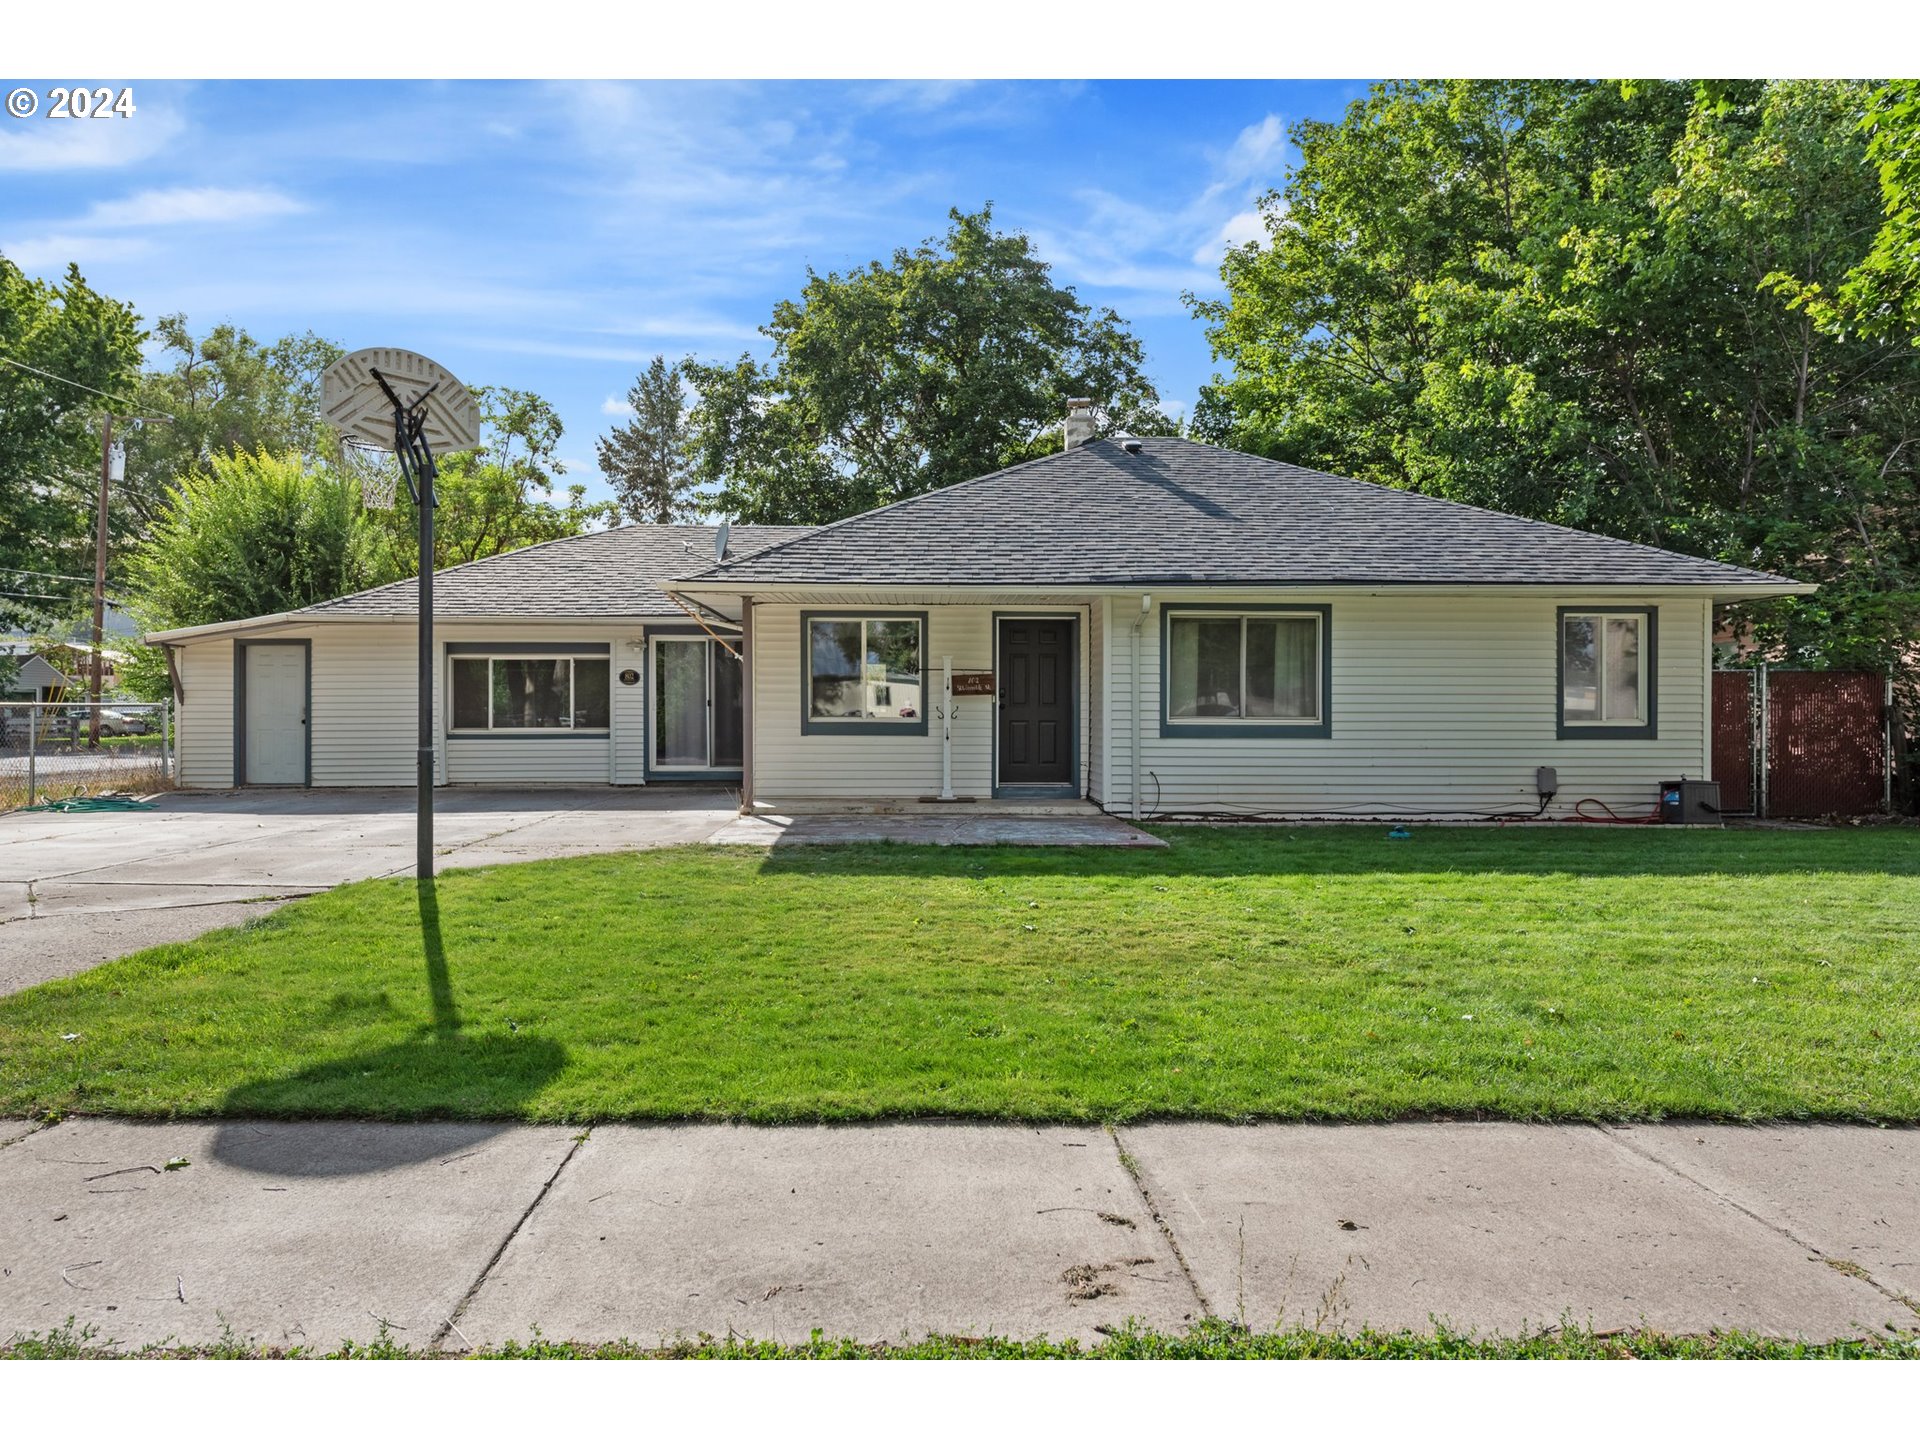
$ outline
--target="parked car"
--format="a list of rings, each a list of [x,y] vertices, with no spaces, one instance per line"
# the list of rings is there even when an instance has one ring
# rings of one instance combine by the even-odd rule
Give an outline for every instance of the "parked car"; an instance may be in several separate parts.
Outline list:
[[[143,735],[150,730],[150,717],[145,710],[116,710],[108,704],[100,706],[100,734],[105,735]],[[88,719],[93,709],[88,705],[74,705],[67,709],[67,716],[79,730],[80,734],[92,733],[92,725]]]

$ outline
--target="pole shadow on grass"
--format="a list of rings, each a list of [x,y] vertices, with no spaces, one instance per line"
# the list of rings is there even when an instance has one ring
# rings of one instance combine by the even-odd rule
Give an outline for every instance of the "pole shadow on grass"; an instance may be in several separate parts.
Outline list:
[[[416,885],[431,1020],[411,1039],[368,1052],[332,1059],[291,1074],[245,1082],[226,1093],[221,1109],[232,1118],[215,1137],[213,1153],[223,1163],[258,1173],[300,1176],[364,1174],[414,1164],[470,1147],[503,1130],[567,1065],[566,1049],[555,1041],[510,1033],[465,1032],[456,1006],[434,880]],[[346,1123],[289,1127],[242,1121],[239,1117],[267,1120],[397,1121],[434,1120],[452,1123],[385,1126]]]

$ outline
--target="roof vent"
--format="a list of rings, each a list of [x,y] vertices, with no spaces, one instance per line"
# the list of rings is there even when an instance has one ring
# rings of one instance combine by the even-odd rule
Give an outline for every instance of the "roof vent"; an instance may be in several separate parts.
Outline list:
[[[1121,447],[1127,454],[1136,455],[1142,453],[1143,446],[1141,440],[1129,437],[1121,441]]]
[[[1098,428],[1093,412],[1094,401],[1089,398],[1072,398],[1068,400],[1069,411],[1064,424],[1064,449],[1070,450],[1088,442],[1095,438]]]

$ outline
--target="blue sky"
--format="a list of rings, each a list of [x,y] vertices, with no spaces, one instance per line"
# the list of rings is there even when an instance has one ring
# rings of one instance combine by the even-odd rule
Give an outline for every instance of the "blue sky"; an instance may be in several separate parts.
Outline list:
[[[992,202],[1002,224],[1029,232],[1059,279],[1129,320],[1145,344],[1150,373],[1171,406],[1186,408],[1212,369],[1203,334],[1178,297],[1217,288],[1217,260],[1226,242],[1255,236],[1254,200],[1282,180],[1291,155],[1284,128],[1303,117],[1337,118],[1361,82],[446,83],[304,82],[136,83],[133,119],[77,122],[0,117],[0,248],[30,272],[54,276],[74,259],[92,283],[152,316],[182,310],[198,331],[228,319],[263,339],[310,328],[349,347],[394,343],[434,355],[468,382],[534,389],[560,408],[569,475],[600,495],[592,441],[618,420],[617,401],[653,352],[725,357],[766,348],[756,329],[776,301],[796,294],[806,271],[853,267],[943,230],[947,208]]]

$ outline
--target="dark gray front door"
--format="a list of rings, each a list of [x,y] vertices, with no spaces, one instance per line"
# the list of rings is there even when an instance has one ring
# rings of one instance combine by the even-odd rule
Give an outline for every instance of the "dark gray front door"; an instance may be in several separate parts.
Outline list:
[[[1072,785],[1073,779],[1074,700],[1073,671],[1073,621],[1066,619],[1028,619],[1004,618],[999,621],[999,681],[998,780],[1001,785]]]

